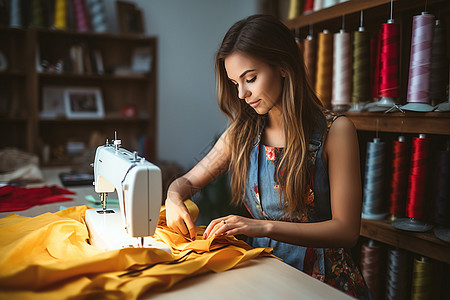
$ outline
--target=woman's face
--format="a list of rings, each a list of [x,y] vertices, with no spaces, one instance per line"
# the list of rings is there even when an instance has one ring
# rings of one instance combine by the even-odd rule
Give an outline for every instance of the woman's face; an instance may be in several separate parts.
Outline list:
[[[273,67],[263,62],[248,55],[239,52],[235,52],[225,58],[225,68],[229,79],[234,83],[238,90],[238,97],[243,100],[253,108],[258,114],[263,115],[267,113],[275,107],[281,105],[282,83],[283,74],[281,68]]]

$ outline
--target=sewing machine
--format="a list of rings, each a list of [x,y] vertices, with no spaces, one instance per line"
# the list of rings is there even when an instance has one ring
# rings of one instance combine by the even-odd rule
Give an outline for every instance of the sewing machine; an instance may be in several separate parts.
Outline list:
[[[86,211],[85,220],[89,231],[91,244],[105,251],[131,247],[143,247],[160,248],[170,253],[170,249],[167,245],[152,238],[156,228],[160,211],[162,196],[162,182],[160,169],[136,154],[121,148],[121,141],[116,137],[111,145],[107,140],[106,144],[97,148],[93,165],[94,169],[94,179],[95,191],[99,193],[102,205],[102,209],[90,209]],[[107,209],[107,196],[116,190],[120,209]]]

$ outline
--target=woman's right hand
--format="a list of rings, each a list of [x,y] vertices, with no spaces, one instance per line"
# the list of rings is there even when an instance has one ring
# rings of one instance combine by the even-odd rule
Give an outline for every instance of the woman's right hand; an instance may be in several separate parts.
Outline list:
[[[166,210],[166,218],[167,226],[172,229],[176,232],[186,237],[190,237],[190,239],[194,240],[196,235],[195,228],[194,224],[187,208],[182,199],[174,195],[169,192],[168,196],[165,202]]]

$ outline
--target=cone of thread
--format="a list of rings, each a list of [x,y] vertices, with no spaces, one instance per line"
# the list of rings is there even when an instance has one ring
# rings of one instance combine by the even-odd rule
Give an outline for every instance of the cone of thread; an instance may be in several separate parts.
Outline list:
[[[434,105],[438,104],[442,102],[446,101],[446,89],[448,81],[449,67],[448,60],[446,54],[447,49],[446,44],[446,34],[445,27],[441,24],[440,20],[436,20],[434,28],[433,38],[432,43],[431,58],[430,73],[430,87],[429,94],[430,102]]]
[[[54,27],[58,29],[66,29],[67,27],[67,7],[66,0],[55,0],[54,22]]]
[[[351,61],[351,47],[350,34],[342,30],[334,35],[333,48],[333,74],[332,81],[332,98],[331,103],[333,107],[349,107],[351,95],[351,74],[352,70]]]
[[[310,38],[306,38],[308,39],[304,39],[303,46],[303,51],[305,63],[306,70],[308,78],[312,86],[314,86],[315,80],[315,62],[316,64],[315,56],[316,52],[314,39]]]
[[[433,35],[434,16],[430,14],[421,14],[413,17],[413,25],[411,47],[410,63],[407,98],[407,103],[429,103],[430,70],[431,60],[431,46]]]
[[[317,61],[316,76],[315,89],[318,96],[320,100],[325,107],[329,108],[331,107],[332,85],[332,78],[333,48],[333,34],[326,32],[322,32],[318,34],[318,52]]]
[[[352,67],[353,71],[352,84],[352,103],[362,103],[370,101],[370,37],[368,32],[364,31],[354,31],[353,50],[353,62]]]

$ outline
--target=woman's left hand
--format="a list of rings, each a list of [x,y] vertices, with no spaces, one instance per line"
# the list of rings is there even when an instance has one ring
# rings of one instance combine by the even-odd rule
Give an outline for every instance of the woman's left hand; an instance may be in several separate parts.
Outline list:
[[[259,237],[266,236],[268,221],[252,219],[234,215],[230,215],[225,217],[219,218],[212,221],[211,222],[206,229],[203,236],[204,239],[211,237],[215,235],[244,235],[254,237]]]

